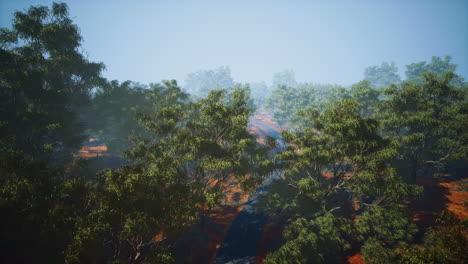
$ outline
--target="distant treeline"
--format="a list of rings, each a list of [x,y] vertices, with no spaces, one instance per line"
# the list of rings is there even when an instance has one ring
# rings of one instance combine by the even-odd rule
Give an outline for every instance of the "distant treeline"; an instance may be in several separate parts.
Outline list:
[[[173,254],[174,241],[195,224],[204,225],[207,214],[225,201],[227,189],[234,185],[249,193],[272,174],[281,173],[282,177],[272,183],[269,192],[261,198],[258,210],[285,226],[281,247],[267,256],[266,263],[337,263],[345,250],[357,244],[366,261],[373,263],[467,263],[466,221],[460,221],[448,212],[443,213],[435,226],[427,231],[422,245],[414,238],[418,229],[409,216],[406,201],[422,196],[422,188],[414,184],[416,177],[455,166],[467,166],[468,118],[467,87],[448,58],[407,65],[407,80],[401,81],[393,64],[384,64],[366,69],[365,80],[348,89],[332,85],[296,84],[291,71],[275,75],[273,87],[257,84],[260,90],[234,83],[227,68],[190,74],[185,91],[173,80],[145,86],[135,82],[108,81],[101,76],[105,64],[90,62],[81,51],[82,39],[78,28],[69,17],[67,5],[54,3],[51,7],[39,6],[15,13],[11,29],[0,28],[0,229],[0,263],[191,263],[191,259],[181,259]],[[279,143],[270,137],[264,146],[246,131],[250,117],[259,106],[271,109],[276,119],[292,128],[281,133],[286,145],[278,154],[270,155]],[[103,141],[110,151],[124,156],[128,163],[119,168],[101,170],[90,160],[78,159],[73,156],[90,136]]]

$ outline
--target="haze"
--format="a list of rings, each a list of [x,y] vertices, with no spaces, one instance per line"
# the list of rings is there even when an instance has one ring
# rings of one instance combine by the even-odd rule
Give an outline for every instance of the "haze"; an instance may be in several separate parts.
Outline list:
[[[211,69],[221,66],[230,66],[235,82],[271,82],[273,73],[289,69],[294,70],[296,78],[300,82],[329,83],[349,85],[362,79],[364,68],[387,61],[394,61],[398,67],[400,75],[404,76],[405,64],[421,61],[429,61],[432,56],[452,56],[454,64],[458,65],[457,73],[467,79],[468,72],[468,1],[243,1],[86,1],[65,1],[70,7],[71,16],[80,29],[84,40],[82,46],[92,61],[105,62],[107,69],[103,75],[109,79],[126,80],[136,80],[143,83],[156,82],[165,79],[176,79],[182,84],[188,73],[204,69]],[[18,0],[14,1],[0,0],[0,27],[10,27],[13,11],[40,4],[50,6],[53,1]]]

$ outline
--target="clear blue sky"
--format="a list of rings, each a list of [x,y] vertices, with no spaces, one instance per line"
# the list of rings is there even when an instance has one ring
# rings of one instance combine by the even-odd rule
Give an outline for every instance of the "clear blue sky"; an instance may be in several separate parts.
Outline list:
[[[104,75],[111,79],[140,81],[144,83],[157,82],[163,79],[176,79],[182,84],[187,73],[203,69],[211,69],[222,65],[230,66],[234,80],[244,82],[271,81],[273,73],[287,69],[294,69],[297,81],[329,82],[347,85],[362,80],[364,68],[386,61],[395,61],[403,77],[405,64],[427,60],[434,56],[450,55],[458,66],[457,72],[468,80],[468,0],[462,0],[399,0],[362,1],[358,0],[258,1],[254,0],[210,1],[199,0],[187,1],[163,0],[159,1],[75,0],[65,2],[69,5],[71,16],[81,29],[84,40],[83,47],[91,60],[105,62],[107,69]],[[10,26],[13,10],[22,10],[33,4],[49,4],[53,1],[13,0],[0,0],[0,27]]]

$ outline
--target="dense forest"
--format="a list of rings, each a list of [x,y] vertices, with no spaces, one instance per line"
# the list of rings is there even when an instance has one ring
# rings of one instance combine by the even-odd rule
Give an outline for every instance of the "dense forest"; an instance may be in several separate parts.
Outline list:
[[[0,211],[0,263],[197,263],[189,253],[179,249],[190,229],[207,230],[211,212],[232,202],[229,197],[233,188],[249,196],[268,181],[268,191],[261,192],[254,210],[282,231],[278,243],[258,263],[342,263],[348,252],[359,254],[366,263],[468,263],[468,221],[449,210],[440,211],[431,225],[419,225],[413,221],[411,202],[425,199],[424,187],[417,180],[445,176],[461,180],[460,191],[467,193],[468,145],[468,84],[456,71],[457,67],[448,56],[406,65],[405,78],[400,77],[394,62],[365,68],[363,80],[349,87],[332,84],[301,83],[296,81],[293,70],[275,73],[272,84],[260,83],[243,84],[234,82],[228,67],[190,73],[183,88],[174,79],[145,85],[135,81],[120,82],[103,78],[104,63],[90,62],[81,48],[82,42],[79,27],[71,20],[66,3],[54,3],[51,7],[37,5],[15,13],[11,28],[0,28]],[[273,121],[278,123],[279,136],[254,134],[249,129],[251,120],[260,110],[272,113]],[[77,155],[82,147],[94,143],[106,146],[106,154],[91,158]],[[108,166],[111,158],[119,160],[117,165]],[[465,213],[468,201],[463,202]]]

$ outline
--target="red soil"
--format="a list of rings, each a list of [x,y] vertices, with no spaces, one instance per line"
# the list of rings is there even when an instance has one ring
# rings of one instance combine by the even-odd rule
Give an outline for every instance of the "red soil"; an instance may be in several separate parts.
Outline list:
[[[205,231],[208,236],[208,248],[193,247],[191,254],[192,263],[201,263],[200,261],[206,255],[210,256],[210,263],[214,263],[218,249],[219,249],[231,225],[236,218],[238,214],[243,208],[243,204],[248,201],[249,195],[245,193],[243,193],[239,185],[232,185],[226,191],[226,206],[215,208],[209,216],[209,222],[218,228],[209,228]],[[260,112],[253,118],[254,122],[249,123],[248,132],[257,136],[257,141],[262,144],[266,143],[265,139],[268,134],[266,130],[255,123],[260,123],[280,132],[281,130],[278,124],[271,119],[272,115],[267,112]],[[262,245],[265,244],[265,247],[260,246],[260,248],[258,261],[262,262],[268,252],[263,249],[268,248],[268,241],[280,239],[281,232],[274,228],[270,228],[267,226],[262,238]]]
[[[210,223],[205,230],[199,230],[195,232],[204,232],[207,236],[208,245],[196,245],[192,247],[190,255],[192,263],[201,263],[206,262],[206,256],[209,256],[209,263],[214,263],[216,259],[216,255],[231,225],[243,207],[242,205],[248,200],[249,195],[242,192],[241,188],[237,185],[231,185],[226,190],[226,199],[225,203],[226,205],[217,207],[210,212],[208,219]]]
[[[450,176],[446,174],[440,174],[430,178],[419,177],[416,183],[424,187],[424,195],[421,199],[410,202],[410,207],[413,212],[413,221],[420,222],[426,226],[432,225],[440,212],[443,210],[448,210],[452,212],[460,219],[464,219],[468,218],[468,212],[467,208],[468,198],[468,193],[462,189],[464,184],[466,189],[467,182]]]
[[[110,154],[111,153],[107,153],[107,146],[103,144],[102,145],[94,146],[84,145],[80,150],[78,153],[74,154],[74,157],[86,158],[92,158],[100,156],[109,156]],[[89,138],[89,143],[93,142],[96,140],[94,138]]]
[[[260,111],[253,117],[252,117],[251,121],[248,127],[248,131],[252,134],[256,135],[258,137],[257,140],[259,143],[264,144],[266,143],[266,138],[269,134],[265,129],[257,124],[261,124],[270,128],[278,132],[280,132],[285,128],[283,128],[276,122],[272,120],[273,116],[272,113],[265,111]]]
[[[446,175],[440,175],[432,178],[417,178],[417,184],[423,186],[425,190],[424,196],[421,199],[410,202],[410,208],[413,212],[413,221],[422,223],[426,226],[432,225],[440,211],[447,209],[455,213],[459,219],[466,219],[468,215],[467,205],[468,201],[468,193],[460,189],[464,183],[466,189],[467,181],[456,180]],[[208,248],[193,247],[191,255],[193,263],[198,263],[197,260],[203,259],[201,255],[207,254],[211,259],[210,264],[215,261],[217,252],[232,223],[242,209],[242,205],[248,200],[248,195],[241,192],[239,186],[233,186],[226,198],[229,205],[213,209],[209,217],[210,222],[222,227],[217,229],[210,229],[206,230],[209,242]],[[253,117],[253,122],[249,123],[248,131],[258,137],[257,142],[264,144],[268,134],[266,130],[254,123],[259,123],[265,125],[279,132],[282,132],[282,127],[272,120],[272,114],[265,111],[261,111]],[[267,253],[271,251],[272,245],[281,239],[282,228],[272,224],[267,224],[264,229],[256,259],[257,264],[263,263]],[[105,145],[93,146],[84,146],[74,157],[90,158],[98,156],[110,156]],[[350,264],[364,264],[363,256],[354,250],[346,254],[346,261]],[[155,239],[161,239],[162,233],[155,237]],[[95,139],[90,139],[91,143]]]
[[[440,175],[430,178],[419,177],[416,183],[425,188],[424,196],[419,199],[410,202],[410,208],[413,212],[413,221],[417,222],[421,222],[427,226],[432,225],[440,212],[446,208],[456,214],[459,219],[466,219],[468,215],[467,205],[468,201],[468,193],[460,188],[464,185],[465,189],[468,182],[455,179],[446,175]],[[263,263],[265,258],[274,242],[280,240],[282,231],[281,227],[275,226],[271,224],[267,224],[264,229],[257,256],[256,263]],[[261,128],[254,125],[257,122],[268,126],[279,132],[283,130],[277,123],[272,120],[272,114],[267,112],[260,112],[255,118],[252,126],[249,127],[249,131],[259,137],[259,142],[263,143],[266,136],[265,131]],[[346,263],[353,264],[365,264],[364,259],[356,248],[347,253],[345,257]],[[353,209],[357,209],[356,204],[352,203]],[[327,178],[332,175],[324,174]]]
[[[449,202],[446,207],[448,210],[453,212],[460,219],[467,219],[468,217],[467,202],[468,204],[468,192],[460,190],[463,186],[464,183],[466,187],[467,182],[460,181],[448,182],[442,182],[438,184],[448,189],[448,194],[445,195]]]
[[[419,199],[410,202],[409,206],[413,214],[413,221],[427,227],[433,225],[440,212],[443,210],[448,210],[452,212],[460,219],[468,219],[468,213],[467,207],[468,199],[468,192],[465,191],[468,183],[466,180],[457,179],[446,174],[442,174],[440,175],[434,175],[434,177],[418,177],[416,184],[424,187],[424,195]],[[352,264],[361,264],[365,263],[360,253],[352,253],[347,258],[347,263]]]
[[[352,256],[347,258],[347,263],[352,264],[363,264],[365,263],[363,258],[361,254],[359,253],[357,253]]]
[[[240,211],[242,210],[242,206],[226,206],[213,209],[208,217],[210,224],[203,230],[199,230],[195,232],[201,232],[207,235],[208,245],[200,244],[195,244],[191,247],[190,258],[192,263],[206,263],[207,261],[206,255],[209,258],[208,263],[214,263],[216,256],[217,251],[220,247],[232,223],[235,219]],[[213,228],[214,225],[217,228]]]

